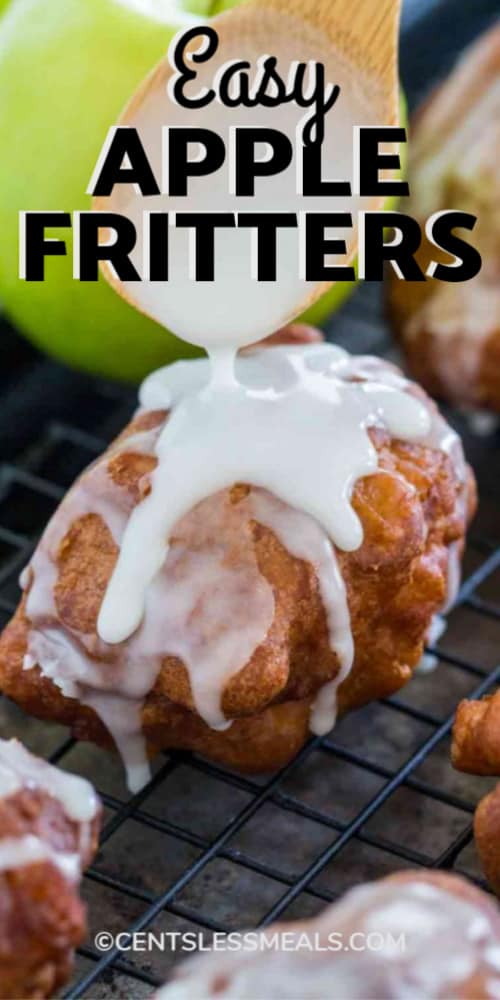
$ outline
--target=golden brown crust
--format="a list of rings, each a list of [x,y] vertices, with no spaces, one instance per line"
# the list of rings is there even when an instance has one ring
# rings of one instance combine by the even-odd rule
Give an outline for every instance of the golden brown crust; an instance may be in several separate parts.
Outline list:
[[[500,690],[495,693],[474,701],[463,701],[459,704],[454,722],[452,748],[452,763],[459,770],[477,775],[492,776],[500,776]],[[479,857],[485,876],[494,892],[500,895],[500,784],[481,800],[476,810],[474,821],[474,832],[476,845]]]
[[[401,282],[391,274],[389,281],[388,313],[394,331],[403,348],[407,364],[412,376],[423,385],[432,396],[465,407],[490,409],[500,413],[500,298],[497,313],[497,327],[492,332],[475,336],[468,330],[461,329],[462,318],[471,308],[464,300],[469,290],[453,286],[453,313],[456,317],[456,328],[445,336],[433,326],[435,310],[439,313],[442,304],[437,298],[433,300],[432,311],[429,303],[433,294],[432,289],[426,290],[427,286],[437,286],[438,282],[430,278],[423,284]],[[427,266],[431,256],[422,254],[418,258],[422,266]],[[468,284],[480,285],[479,276]],[[435,288],[435,296],[441,295],[444,290]],[[451,291],[447,290],[447,297],[451,296]]]
[[[453,728],[452,757],[453,765],[459,770],[474,774],[496,776],[500,775],[500,691],[476,701],[462,701],[458,707]],[[493,890],[500,895],[500,784],[480,802],[475,813],[474,824],[475,843],[484,873]]]
[[[49,997],[70,977],[73,961],[73,952],[86,933],[85,908],[79,897],[77,885],[69,881],[53,861],[43,861],[0,872],[0,997],[31,998]],[[81,854],[83,866],[89,863],[96,849],[100,817],[96,816],[92,823],[87,841],[82,850],[81,827],[67,817],[61,804],[46,792],[32,788],[25,788],[0,801],[0,828],[2,839],[16,838],[31,834],[38,837],[57,853]]]
[[[388,288],[388,310],[395,333],[402,345],[412,374],[434,395],[465,405],[500,410],[500,220],[498,212],[498,194],[500,187],[500,162],[496,124],[498,112],[489,95],[495,92],[500,74],[500,30],[497,25],[470,48],[449,78],[435,90],[413,120],[410,153],[410,198],[402,207],[423,224],[432,213],[445,209],[461,209],[478,217],[471,239],[483,259],[482,270],[473,280],[460,284],[445,284],[429,277],[422,283],[401,281],[391,272]],[[438,252],[425,239],[417,259],[423,271]],[[438,258],[448,263],[449,256],[441,252]]]
[[[492,696],[486,696],[477,701],[462,701],[458,707],[454,723],[452,749],[452,763],[459,770],[480,775],[500,775],[500,691]]]
[[[463,539],[465,525],[455,503],[460,484],[446,454],[420,445],[391,441],[385,432],[377,430],[371,433],[379,454],[379,473],[357,482],[352,501],[364,528],[364,543],[355,553],[337,553],[346,587],[356,650],[354,668],[338,692],[341,712],[389,694],[406,682],[421,655],[425,635],[433,614],[441,608],[446,595],[447,553],[450,543]],[[268,770],[284,763],[295,754],[307,737],[309,703],[322,684],[336,676],[339,664],[329,645],[326,619],[314,567],[290,555],[268,528],[252,521],[246,544],[252,546],[260,571],[274,589],[275,615],[267,636],[242,670],[228,682],[221,701],[226,715],[236,720],[227,732],[213,732],[195,713],[187,672],[178,658],[166,656],[154,687],[145,701],[142,726],[152,751],[161,747],[190,748],[243,770]],[[86,513],[70,524],[59,549],[55,600],[60,623],[88,634],[95,633],[98,612],[117,557],[117,546],[100,516]],[[38,668],[22,670],[29,629],[24,597],[0,640],[0,683],[3,691],[32,714],[69,725],[78,737],[109,745],[110,737],[92,710],[65,696]],[[155,459],[133,452],[133,439],[130,450],[117,455],[115,443],[102,460],[112,481],[131,506],[148,490],[147,478]],[[140,413],[120,437],[121,446],[132,435],[161,423],[164,413]],[[238,504],[250,488],[241,486],[217,495],[211,502]],[[476,504],[472,477],[469,486],[469,514]]]
[[[495,789],[482,799],[477,808],[474,819],[474,832],[476,845],[482,868],[489,884],[496,894],[500,896],[500,784]]]

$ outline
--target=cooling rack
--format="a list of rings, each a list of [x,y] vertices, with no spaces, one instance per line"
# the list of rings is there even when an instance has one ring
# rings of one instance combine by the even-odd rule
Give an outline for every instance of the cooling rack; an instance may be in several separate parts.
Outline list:
[[[480,485],[481,506],[469,538],[463,585],[436,650],[436,672],[418,675],[398,695],[349,715],[326,739],[313,738],[284,769],[264,778],[246,777],[187,753],[168,753],[156,760],[151,784],[132,798],[126,793],[118,761],[94,747],[75,743],[61,727],[35,722],[5,700],[0,701],[1,735],[19,735],[34,752],[94,780],[106,811],[99,854],[84,879],[83,891],[89,910],[89,937],[77,956],[76,973],[66,997],[146,998],[184,955],[179,948],[128,951],[128,934],[145,930],[173,935],[190,930],[206,948],[214,932],[266,925],[273,920],[311,916],[352,885],[409,866],[455,869],[482,884],[473,849],[471,825],[475,804],[492,782],[452,772],[449,762],[449,739],[455,705],[463,697],[477,697],[498,687],[500,674],[500,434],[494,430],[481,437],[471,432],[462,416],[447,413],[462,435]],[[135,406],[133,390],[75,374],[39,356],[4,325],[0,342],[0,627],[9,619],[19,596],[17,578],[47,520],[73,479],[124,425]],[[479,0],[474,5],[451,2],[406,5],[403,22],[402,61],[406,89],[412,105],[434,77],[444,72],[460,48],[498,14],[498,4]],[[327,333],[354,352],[391,353],[378,286],[364,285],[336,318]],[[122,950],[98,951],[94,936],[102,930],[121,935]]]

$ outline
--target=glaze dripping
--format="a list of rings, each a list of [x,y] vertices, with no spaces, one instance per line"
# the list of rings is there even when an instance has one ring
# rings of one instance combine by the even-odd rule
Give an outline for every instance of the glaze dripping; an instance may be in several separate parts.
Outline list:
[[[80,776],[65,772],[32,754],[16,739],[0,740],[0,798],[6,799],[25,789],[29,790],[38,789],[55,799],[61,806],[67,818],[78,826],[78,851],[70,852],[56,850],[42,836],[30,833],[15,837],[11,836],[0,837],[0,871],[7,871],[33,864],[47,862],[54,864],[69,881],[78,882],[81,872],[82,858],[86,856],[91,834],[91,825],[97,814],[99,808],[97,796],[90,782]]]
[[[336,657],[337,672],[319,692],[311,710],[311,729],[322,735],[335,721],[337,689],[351,669],[354,653],[346,593],[335,549],[352,551],[362,543],[362,527],[350,503],[357,480],[378,470],[378,456],[369,434],[370,427],[383,427],[395,438],[423,443],[450,454],[460,482],[465,483],[465,468],[459,440],[429,402],[415,395],[412,386],[390,365],[377,359],[355,358],[329,344],[268,348],[238,357],[234,368],[214,357],[215,378],[211,378],[210,361],[179,362],[148,377],[140,391],[141,409],[169,412],[160,426],[114,445],[113,455],[129,450],[154,456],[157,464],[149,479],[149,493],[135,506],[111,480],[107,470],[111,452],[104,455],[85,476],[85,489],[74,488],[49,526],[32,562],[26,609],[31,622],[25,670],[37,664],[65,693],[92,707],[102,719],[123,756],[133,791],[145,784],[149,771],[141,724],[142,708],[167,656],[176,656],[187,669],[194,707],[210,728],[223,729],[232,723],[221,708],[224,689],[265,639],[274,617],[274,592],[260,572],[252,547],[243,544],[254,521],[270,529],[290,554],[314,566],[326,615],[331,648]],[[73,521],[92,511],[100,516],[120,551],[99,612],[97,635],[85,635],[60,624],[54,601],[58,551]],[[250,484],[239,503],[221,502],[221,493],[237,483]]]

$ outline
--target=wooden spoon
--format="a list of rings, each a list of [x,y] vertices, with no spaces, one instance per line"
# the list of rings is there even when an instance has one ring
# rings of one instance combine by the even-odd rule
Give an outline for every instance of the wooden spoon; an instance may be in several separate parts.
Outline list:
[[[271,9],[308,24],[320,30],[360,74],[369,78],[375,89],[371,98],[377,102],[379,120],[388,125],[398,123],[399,112],[398,44],[401,0],[251,0],[231,13],[252,9],[264,13]]]
[[[272,40],[277,40],[281,49],[288,49],[294,60],[302,50],[322,62],[325,55],[343,65],[346,77],[362,96],[370,110],[370,121],[363,121],[358,124],[396,125],[399,120],[399,92],[397,46],[401,0],[249,0],[245,3],[211,19],[210,24],[218,33],[220,50],[243,59],[252,57],[256,53],[275,53]],[[173,70],[166,57],[142,83],[121,116],[119,125],[141,128],[148,125],[162,94],[165,106],[163,125],[168,123],[169,105],[165,99],[166,87]],[[300,291],[276,322],[276,327],[284,325],[311,305],[331,287],[331,282],[320,282]],[[110,198],[95,198],[94,209],[121,212],[130,196],[128,185],[116,186]],[[129,285],[126,290],[105,261],[102,268],[106,277],[120,295],[151,316],[148,307],[141,303],[139,291]],[[353,231],[352,241],[347,242],[346,264],[355,257],[357,250],[357,232]],[[363,208],[373,210],[383,207],[384,197],[366,199]],[[204,125],[205,110],[192,114],[194,124]]]

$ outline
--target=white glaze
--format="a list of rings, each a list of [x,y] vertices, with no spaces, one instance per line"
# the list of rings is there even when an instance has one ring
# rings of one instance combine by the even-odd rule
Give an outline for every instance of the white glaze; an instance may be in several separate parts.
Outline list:
[[[40,837],[30,834],[18,837],[8,837],[0,840],[0,872],[11,871],[33,864],[48,862],[54,864],[69,881],[75,882],[79,880],[81,869],[80,855],[76,853],[62,852],[54,849]]]
[[[329,616],[332,647],[339,655],[340,673],[319,692],[311,714],[311,729],[321,735],[329,730],[335,722],[337,689],[352,665],[353,651],[344,589],[333,554],[325,571],[325,553],[332,550],[328,538],[345,551],[357,548],[362,542],[361,526],[349,502],[357,478],[375,471],[379,460],[366,429],[381,423],[396,437],[426,441],[451,455],[462,483],[465,477],[460,441],[441,417],[408,392],[409,385],[395,369],[374,358],[351,359],[345,352],[328,344],[303,347],[278,347],[238,359],[233,380],[228,374],[227,361],[217,384],[210,380],[208,361],[184,362],[148,377],[141,391],[142,406],[172,408],[173,414],[157,441],[158,465],[152,478],[152,491],[129,519],[117,565],[100,612],[98,630],[106,642],[123,642],[140,623],[146,591],[167,556],[167,542],[176,521],[202,497],[241,481],[265,487],[296,513],[303,510],[323,528],[323,556],[313,556],[313,541],[318,553],[320,545],[309,523],[302,521],[309,538],[297,552],[297,527],[289,523],[285,545],[291,552],[321,567],[322,593]],[[172,498],[172,471],[176,476],[177,496]],[[203,457],[212,456],[209,467]],[[161,499],[169,495],[169,507]]]
[[[132,511],[122,542],[120,554],[99,615],[98,630],[103,641],[116,644],[128,638],[142,622],[146,591],[164,563],[174,524],[205,497],[241,481],[267,489],[286,504],[315,518],[335,545],[349,552],[360,547],[363,529],[349,501],[357,479],[377,470],[378,456],[367,429],[381,424],[395,437],[413,441],[427,439],[433,426],[427,406],[407,392],[384,382],[381,367],[376,381],[350,382],[355,367],[346,352],[327,344],[304,347],[276,347],[254,355],[253,362],[261,365],[266,388],[253,388],[236,379],[221,385],[211,381],[198,392],[186,394],[173,410],[156,444],[158,464],[151,478],[151,493]],[[277,365],[279,378],[273,378],[272,366]],[[203,361],[194,363],[209,375]],[[239,360],[244,372],[246,358]]]
[[[311,712],[311,729],[323,735],[335,722],[337,689],[353,664],[353,645],[345,591],[330,538],[339,548],[354,549],[362,542],[362,529],[349,501],[357,479],[377,470],[378,456],[367,431],[370,426],[385,425],[394,437],[423,441],[450,454],[461,482],[465,481],[460,441],[430,405],[412,396],[410,384],[391,366],[372,358],[352,358],[339,348],[326,345],[269,348],[237,359],[234,376],[226,358],[216,362],[216,379],[211,381],[209,361],[180,362],[150,376],[140,390],[143,409],[170,409],[171,415],[164,426],[119,442],[112,452],[139,451],[158,456],[149,494],[136,508],[108,476],[109,453],[96,463],[64,501],[33,558],[27,610],[31,623],[25,669],[38,665],[66,694],[92,707],[107,726],[125,760],[131,789],[139,789],[150,774],[141,729],[141,709],[167,655],[178,657],[187,669],[194,706],[210,727],[222,729],[231,723],[222,712],[222,692],[267,636],[275,612],[272,590],[260,573],[248,534],[253,519],[269,527],[292,554],[314,565],[328,621],[331,646],[338,659],[339,673],[319,691]],[[54,601],[58,550],[68,530],[79,517],[92,512],[100,515],[121,551],[101,609],[97,637],[61,627]],[[251,493],[234,504],[218,492],[238,482],[253,483]]]
[[[140,724],[140,712],[143,698],[154,682],[153,672],[143,679],[149,686],[141,695],[133,691],[136,672],[130,660],[121,672],[105,663],[107,649],[94,637],[72,631],[67,625],[62,628],[55,602],[55,588],[58,576],[57,557],[61,543],[74,523],[80,518],[90,514],[98,516],[106,526],[116,544],[120,542],[132,503],[126,492],[115,487],[106,470],[109,460],[124,451],[150,455],[159,430],[154,428],[130,436],[114,444],[103,459],[93,464],[71,489],[46,528],[29,565],[21,575],[20,585],[29,587],[25,611],[31,623],[23,666],[27,671],[38,665],[45,676],[51,678],[66,697],[76,699],[94,709],[109,730],[123,758],[134,789],[143,786],[150,774]],[[129,682],[124,684],[124,693],[114,696],[115,688],[119,693],[124,674]]]
[[[90,782],[80,776],[65,772],[32,754],[16,739],[0,740],[0,798],[4,798],[23,788],[39,788],[58,800],[68,818],[78,823],[88,823],[95,817],[98,806],[97,796]]]
[[[488,991],[485,996],[495,998],[498,990],[498,919],[491,903],[482,912],[476,904],[447,890],[425,882],[415,880],[406,882],[384,881],[362,886],[351,891],[338,903],[308,922],[275,925],[260,933],[260,948],[249,945],[247,950],[218,950],[188,961],[173,981],[156,994],[158,1000],[207,1000],[211,997],[253,1000],[257,997],[311,1000],[327,997],[333,1000],[364,1000],[368,997],[383,997],[389,1000],[435,1000],[458,995],[461,983],[476,973],[484,977]],[[350,934],[354,933],[386,935],[378,950],[360,949],[361,937],[355,938],[353,951],[349,949]],[[283,946],[266,944],[275,932],[288,935]],[[335,950],[329,946],[329,935],[342,935],[342,948]],[[390,943],[396,941],[404,934],[405,948]]]
[[[445,633],[447,626],[446,618],[439,614],[435,614],[432,620],[425,639],[426,645],[433,647]],[[418,673],[423,674],[432,673],[437,667],[439,662],[439,658],[435,653],[425,652],[422,656],[420,661],[416,669]]]
[[[30,753],[17,739],[0,740],[0,798],[8,798],[23,790],[39,789],[58,801],[68,819],[78,825],[78,851],[68,852],[57,850],[39,836],[30,834],[14,837],[0,837],[0,872],[35,863],[48,861],[56,865],[69,881],[79,881],[82,859],[87,856],[92,822],[98,811],[98,799],[90,782],[79,776],[63,771]]]
[[[269,527],[291,554],[313,564],[318,580],[322,599],[327,618],[331,648],[336,653],[340,668],[335,678],[322,686],[311,708],[310,730],[317,735],[325,735],[336,722],[338,688],[351,669],[354,657],[354,648],[349,611],[343,578],[338,566],[334,547],[315,519],[280,502],[262,491],[255,491],[251,497],[252,510],[257,521]]]

